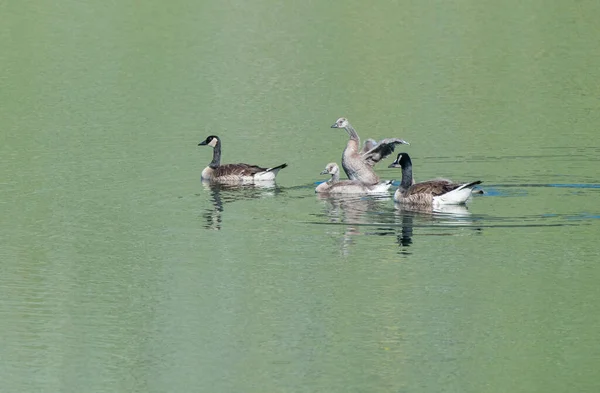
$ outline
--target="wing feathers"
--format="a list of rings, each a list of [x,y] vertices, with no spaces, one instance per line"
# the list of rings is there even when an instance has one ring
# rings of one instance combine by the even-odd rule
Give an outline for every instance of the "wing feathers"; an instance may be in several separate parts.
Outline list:
[[[449,181],[443,180],[432,180],[414,184],[405,191],[405,196],[416,194],[430,194],[434,196],[442,195],[455,189],[461,186],[459,184],[455,184]]]
[[[216,168],[214,172],[213,177],[227,177],[231,176],[246,177],[253,177],[258,174],[266,172],[277,171],[286,167],[287,167],[287,164],[283,164],[276,167],[268,168],[258,167],[260,166],[241,163],[236,164],[228,164],[222,165]]]
[[[378,162],[385,158],[394,152],[395,146],[399,144],[407,144],[404,140],[396,138],[387,138],[381,140],[368,151],[363,153],[362,156],[363,159],[368,165],[373,166]],[[367,145],[365,142],[365,148],[372,145],[371,144]]]

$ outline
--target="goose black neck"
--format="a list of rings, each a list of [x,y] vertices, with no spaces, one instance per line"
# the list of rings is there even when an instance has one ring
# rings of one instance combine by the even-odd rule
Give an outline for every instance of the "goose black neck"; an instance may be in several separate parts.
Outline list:
[[[221,144],[219,140],[215,146],[214,145],[213,152],[213,158],[209,165],[210,168],[215,169],[219,167],[220,166],[221,150]]]
[[[401,188],[408,189],[412,184],[413,177],[412,170],[412,163],[410,157],[406,156],[405,154],[402,158],[401,166],[402,168],[402,178],[400,186]]]
[[[354,129],[350,123],[349,122],[345,128],[351,139],[358,141],[359,141],[359,137],[355,129]]]

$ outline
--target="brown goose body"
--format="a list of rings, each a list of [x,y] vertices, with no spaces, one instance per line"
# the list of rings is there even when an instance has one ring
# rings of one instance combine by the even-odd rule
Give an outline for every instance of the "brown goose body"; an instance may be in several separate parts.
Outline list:
[[[391,154],[397,144],[409,144],[405,141],[397,138],[389,138],[376,142],[372,139],[367,139],[362,150],[359,149],[360,145],[360,139],[356,131],[346,118],[340,118],[330,128],[344,128],[350,136],[342,155],[342,167],[350,180],[357,180],[365,184],[374,185],[379,182],[379,178],[373,168],[375,164]]]
[[[202,180],[217,182],[246,182],[269,181],[273,181],[279,171],[287,166],[285,163],[275,167],[268,168],[242,163],[220,165],[221,149],[221,141],[217,136],[211,135],[199,144],[199,146],[209,146],[213,147],[213,158],[211,162],[202,172],[201,176]]]
[[[400,184],[394,195],[394,200],[399,203],[407,204],[431,206],[449,204],[447,205],[464,204],[470,198],[473,188],[482,182],[478,180],[470,183],[455,183],[446,179],[436,179],[413,184],[412,173],[412,162],[408,153],[399,153],[396,161],[388,167],[402,167],[402,179]]]

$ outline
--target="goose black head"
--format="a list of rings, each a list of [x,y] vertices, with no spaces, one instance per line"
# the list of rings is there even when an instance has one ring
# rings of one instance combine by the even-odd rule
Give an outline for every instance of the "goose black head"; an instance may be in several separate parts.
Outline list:
[[[214,148],[220,141],[218,137],[214,135],[210,135],[212,136],[209,136],[203,141],[198,144],[198,146],[206,146],[204,145],[210,146]]]
[[[343,117],[341,117],[330,127],[333,128],[343,128],[347,127],[349,123],[347,119]]]
[[[393,163],[388,166],[388,168],[400,168],[405,167],[412,163],[411,162],[410,156],[406,153],[399,153],[396,159]]]

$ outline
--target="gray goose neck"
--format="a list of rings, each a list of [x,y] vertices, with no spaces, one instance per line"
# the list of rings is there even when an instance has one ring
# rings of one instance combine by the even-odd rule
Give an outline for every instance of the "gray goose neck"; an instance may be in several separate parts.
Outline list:
[[[349,135],[351,140],[352,139],[358,141],[359,141],[359,137],[356,131],[349,122],[345,128],[345,129]]]
[[[333,184],[338,182],[339,180],[339,173],[334,173],[329,181],[329,184]]]

